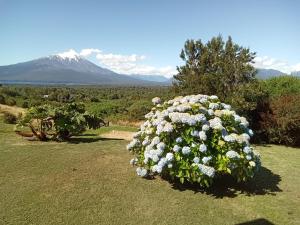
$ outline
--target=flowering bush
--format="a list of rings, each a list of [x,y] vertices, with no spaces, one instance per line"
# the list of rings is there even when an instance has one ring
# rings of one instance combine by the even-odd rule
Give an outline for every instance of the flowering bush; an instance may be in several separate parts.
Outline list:
[[[253,134],[252,130],[248,128],[248,123],[246,119],[236,114],[235,111],[231,110],[231,106],[220,102],[217,96],[197,95],[192,95],[183,97],[177,97],[172,100],[161,103],[161,100],[157,97],[152,100],[155,106],[145,117],[147,120],[142,124],[139,132],[135,135],[133,140],[128,144],[127,149],[137,156],[129,162],[137,167],[136,171],[139,176],[144,177],[157,174],[170,176],[179,179],[181,183],[187,182],[194,183],[198,183],[202,186],[211,186],[214,177],[224,174],[230,174],[239,181],[244,181],[252,177],[260,165],[260,158],[250,145],[249,140]]]

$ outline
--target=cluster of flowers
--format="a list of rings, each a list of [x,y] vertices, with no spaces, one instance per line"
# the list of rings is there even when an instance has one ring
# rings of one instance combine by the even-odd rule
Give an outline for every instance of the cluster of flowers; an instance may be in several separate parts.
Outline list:
[[[146,120],[141,126],[140,131],[136,133],[133,140],[128,144],[127,149],[135,154],[136,158],[131,160],[130,164],[138,166],[136,170],[137,174],[142,177],[159,174],[167,174],[172,177],[180,179],[181,182],[197,182],[201,185],[208,186],[212,183],[215,176],[228,173],[237,178],[238,181],[246,180],[254,175],[260,165],[260,157],[250,145],[250,138],[253,134],[252,130],[248,128],[249,124],[245,118],[238,115],[232,110],[230,105],[226,104],[220,102],[217,96],[197,95],[192,95],[183,97],[181,96],[162,103],[158,96],[152,100],[154,106],[150,112],[145,116]]]

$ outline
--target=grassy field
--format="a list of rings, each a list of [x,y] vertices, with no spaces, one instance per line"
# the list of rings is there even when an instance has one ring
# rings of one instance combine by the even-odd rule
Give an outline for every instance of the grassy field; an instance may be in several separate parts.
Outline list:
[[[93,132],[89,132],[82,136],[74,139],[69,143],[59,143],[49,142],[43,143],[27,141],[15,135],[12,131],[13,126],[0,123],[0,224],[75,224],[169,224],[237,224],[241,223],[250,224],[300,224],[300,149],[288,148],[281,146],[257,146],[262,156],[263,167],[260,174],[249,184],[238,185],[227,179],[217,181],[215,187],[205,191],[195,187],[173,184],[159,178],[151,180],[141,179],[135,175],[135,170],[129,165],[129,161],[132,156],[125,148],[127,141],[116,139],[106,139],[98,136],[113,129],[130,131],[134,128],[118,127],[107,128]]]

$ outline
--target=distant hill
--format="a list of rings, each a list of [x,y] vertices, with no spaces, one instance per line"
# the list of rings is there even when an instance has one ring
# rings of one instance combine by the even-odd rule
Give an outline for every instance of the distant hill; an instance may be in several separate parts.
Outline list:
[[[85,84],[92,85],[90,84],[103,85],[161,85],[161,83],[154,80],[149,80],[137,79],[131,76],[116,73],[110,70],[102,68],[87,60],[78,56],[66,57],[58,55],[52,55],[54,56],[45,57],[30,61],[6,66],[0,66],[0,83],[24,83],[47,84]]]
[[[257,75],[256,73],[257,78],[263,79],[267,79],[273,77],[284,75],[286,74],[278,70],[271,69],[267,69],[257,68]]]
[[[149,81],[159,82],[170,83],[170,79],[166,78],[165,76],[159,75],[140,75],[134,74],[129,76],[131,76],[131,77],[142,80]]]

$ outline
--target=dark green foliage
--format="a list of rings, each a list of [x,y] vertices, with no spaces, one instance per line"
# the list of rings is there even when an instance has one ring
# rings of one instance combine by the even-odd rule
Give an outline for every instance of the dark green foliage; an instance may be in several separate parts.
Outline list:
[[[5,101],[5,97],[2,95],[0,95],[0,104],[5,104],[6,102]]]
[[[17,120],[17,117],[13,114],[8,112],[4,112],[3,115],[3,119],[4,123],[11,124],[16,124]]]
[[[28,101],[24,101],[21,106],[23,108],[29,108],[29,102]]]
[[[283,76],[271,78],[264,81],[264,84],[266,89],[270,95],[270,96],[275,97],[286,95],[295,94],[300,94],[300,78],[298,77],[287,75],[285,76]]]
[[[6,104],[10,106],[15,106],[16,104],[16,100],[12,98],[8,98],[6,101]]]
[[[181,59],[185,62],[185,65],[178,67],[178,74],[174,76],[175,80],[173,84],[176,91],[182,94],[199,94],[197,93],[212,95],[218,95],[223,100],[240,85],[247,83],[253,80],[255,76],[256,70],[251,64],[256,54],[251,52],[248,48],[244,48],[234,43],[230,36],[225,44],[221,36],[213,38],[204,45],[201,40],[187,40],[180,55]]]
[[[145,118],[144,116],[150,111],[153,106],[151,102],[152,101],[141,100],[139,101],[138,101],[133,104],[127,109],[128,111],[129,116],[134,120],[144,120]]]
[[[20,121],[19,125],[28,126],[31,130],[34,136],[43,141],[49,139],[62,141],[68,139],[72,136],[77,135],[83,132],[87,129],[96,129],[102,126],[106,126],[106,123],[99,117],[86,111],[83,104],[70,103],[59,107],[55,107],[50,105],[46,105],[34,107],[30,108],[24,119]]]
[[[236,90],[229,95],[225,101],[231,104],[238,114],[245,116],[248,120],[251,128],[255,131],[255,135],[252,141],[266,141],[266,137],[262,133],[260,125],[263,119],[261,115],[269,111],[269,96],[268,92],[264,88],[261,82],[255,80],[251,82],[243,85],[238,86]]]

